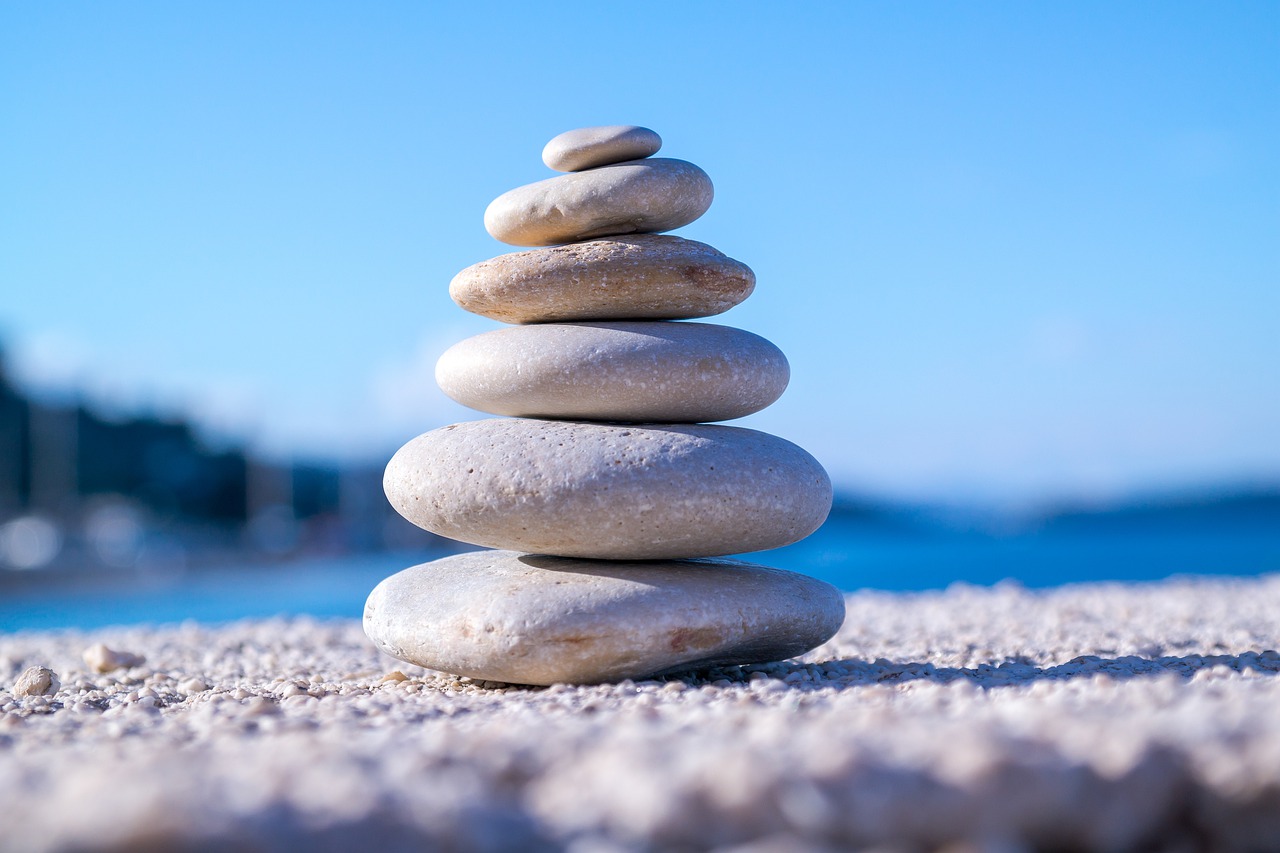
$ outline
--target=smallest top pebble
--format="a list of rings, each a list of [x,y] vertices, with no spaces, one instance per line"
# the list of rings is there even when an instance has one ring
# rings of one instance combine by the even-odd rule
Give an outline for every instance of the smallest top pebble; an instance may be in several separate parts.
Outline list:
[[[621,162],[649,157],[661,148],[662,140],[657,133],[647,128],[631,125],[617,125],[575,129],[556,136],[543,148],[542,159],[547,166],[560,172],[575,172]]]

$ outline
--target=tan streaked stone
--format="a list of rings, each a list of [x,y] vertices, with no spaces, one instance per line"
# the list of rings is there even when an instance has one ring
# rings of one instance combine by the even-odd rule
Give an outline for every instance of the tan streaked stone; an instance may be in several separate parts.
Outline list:
[[[502,255],[461,270],[450,283],[450,296],[465,310],[507,323],[529,323],[586,320],[643,319],[678,319],[704,317],[721,313],[746,299],[756,285],[752,269],[703,243],[669,235],[646,234],[601,239]]]

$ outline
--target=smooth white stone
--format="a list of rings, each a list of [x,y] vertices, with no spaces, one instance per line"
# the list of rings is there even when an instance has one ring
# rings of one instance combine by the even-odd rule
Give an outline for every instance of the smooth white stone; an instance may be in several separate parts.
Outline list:
[[[789,366],[783,353],[765,338],[731,327],[710,324],[635,321],[627,322],[528,325],[496,330],[466,339],[447,350],[436,364],[436,381],[445,393],[461,404],[487,413],[525,417],[640,422],[697,422],[730,420],[761,410],[779,399],[789,380]]]
[[[735,561],[612,562],[525,555],[506,551],[482,551],[448,557],[402,571],[382,581],[369,597],[364,614],[365,633],[385,653],[416,665],[473,678],[521,684],[596,683],[713,666],[777,661],[803,653],[832,637],[845,619],[843,595],[829,584],[796,573]]]
[[[575,129],[561,134],[549,141],[542,151],[543,162],[552,169],[563,172],[574,172],[625,161],[646,158],[656,153],[661,148],[662,140],[657,133],[647,128],[631,125],[616,125]]]
[[[613,235],[661,232],[681,227],[699,218],[711,205],[714,193],[709,176],[694,164],[674,159],[655,158],[619,163],[582,172],[567,174],[510,190],[491,202],[484,215],[485,228],[497,240],[519,246],[548,246]]]
[[[608,559],[669,559],[727,555],[780,547],[808,536],[825,520],[832,502],[831,482],[819,463],[801,448],[780,438],[753,430],[717,425],[628,425],[521,419],[489,419],[457,424],[423,434],[400,449],[387,466],[383,486],[392,505],[411,522],[439,535],[483,546],[562,556]]]

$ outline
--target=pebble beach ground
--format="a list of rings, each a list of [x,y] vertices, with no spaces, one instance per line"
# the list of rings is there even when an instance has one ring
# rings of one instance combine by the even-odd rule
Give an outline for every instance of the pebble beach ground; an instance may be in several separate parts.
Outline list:
[[[535,689],[474,682],[415,669],[376,653],[355,621],[287,620],[0,635],[0,851],[225,849],[284,850],[689,850],[784,851],[1261,850],[1280,847],[1280,576],[1257,579],[1174,580],[1148,585],[1084,585],[1040,592],[1005,586],[916,594],[857,593],[848,598],[848,619],[835,639],[796,661],[651,682]],[[50,668],[59,686],[29,675],[33,665]],[[98,644],[145,660],[112,659]]]

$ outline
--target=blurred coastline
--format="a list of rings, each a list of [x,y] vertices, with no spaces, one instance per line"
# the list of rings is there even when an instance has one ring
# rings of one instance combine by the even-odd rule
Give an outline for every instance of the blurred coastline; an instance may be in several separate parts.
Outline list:
[[[382,465],[343,465],[327,462],[281,462],[262,458],[242,447],[212,448],[187,419],[139,415],[112,417],[80,402],[50,401],[19,388],[8,377],[0,350],[0,584],[68,582],[95,576],[175,573],[191,568],[250,563],[264,565],[301,559],[413,549],[430,550],[447,542],[402,520],[382,498]]]
[[[241,446],[211,447],[188,420],[144,415],[110,416],[83,403],[51,402],[10,382],[0,354],[0,631],[31,627],[81,627],[141,621],[225,620],[281,613],[357,617],[369,588],[397,569],[473,547],[419,530],[394,512],[381,493],[382,465],[272,461]],[[1249,484],[1156,494],[1104,505],[1026,505],[1002,508],[907,504],[839,491],[830,518],[816,534],[794,545],[744,558],[817,576],[844,589],[920,590],[1011,581],[1036,588],[1080,581],[1142,581],[1182,574],[1253,575],[1280,571],[1280,486]]]

